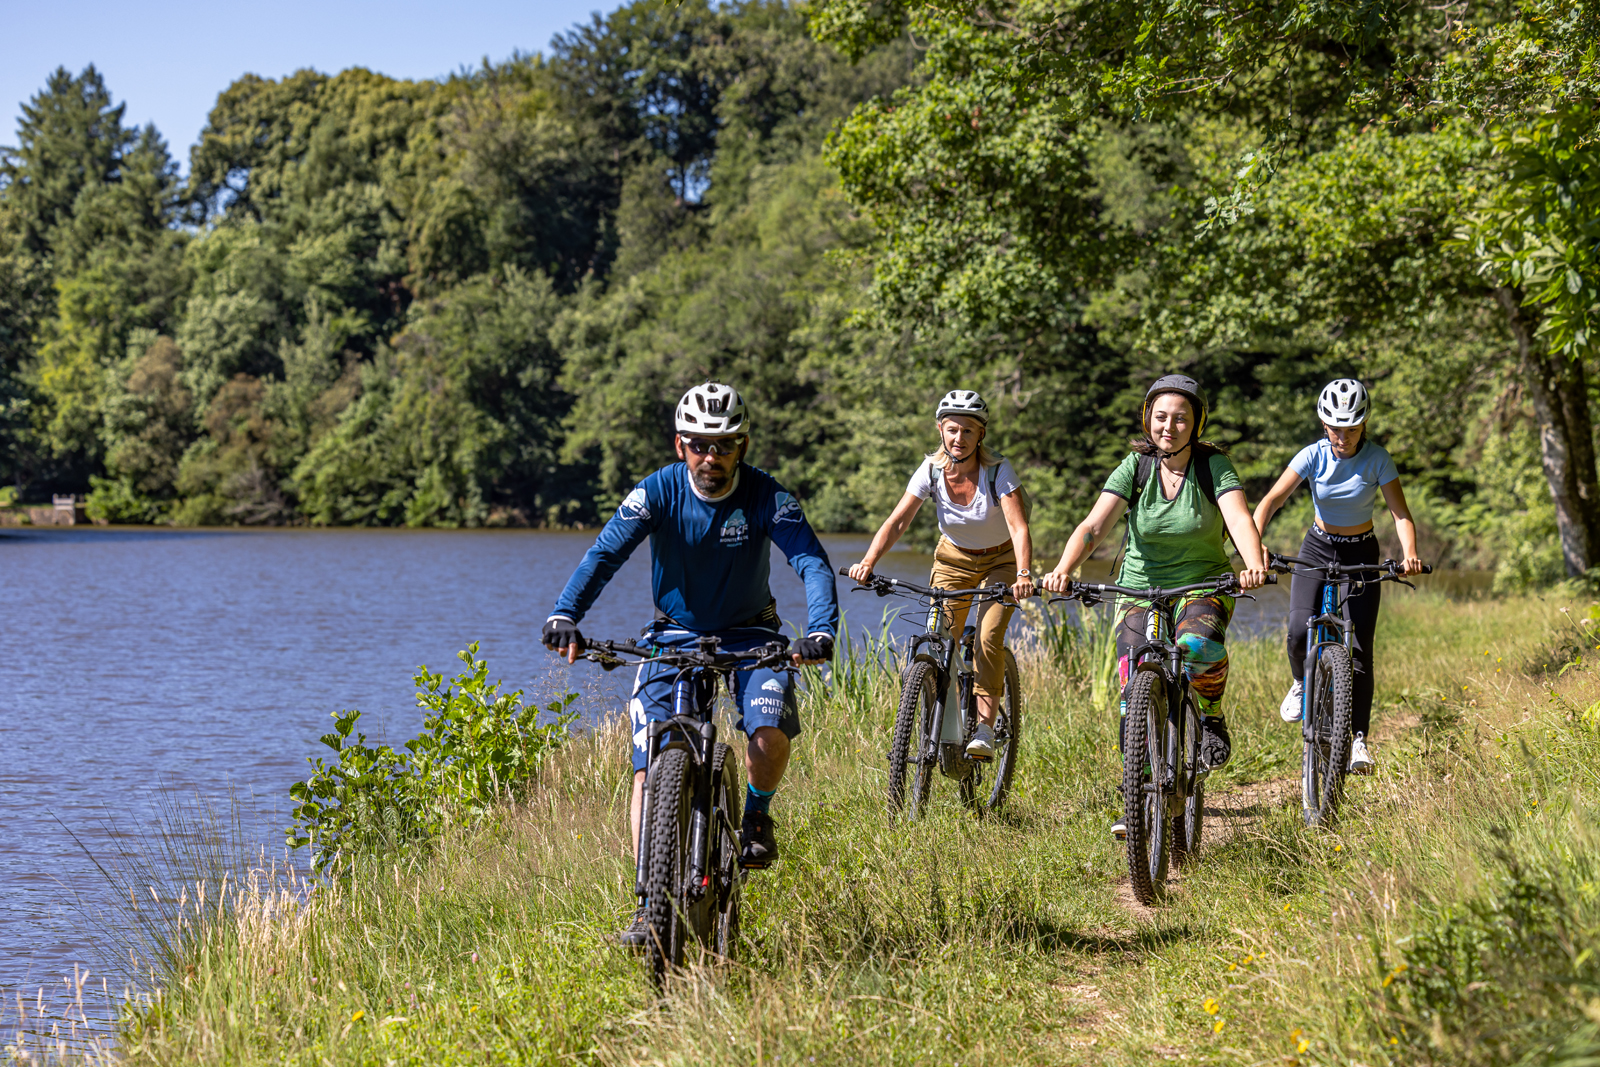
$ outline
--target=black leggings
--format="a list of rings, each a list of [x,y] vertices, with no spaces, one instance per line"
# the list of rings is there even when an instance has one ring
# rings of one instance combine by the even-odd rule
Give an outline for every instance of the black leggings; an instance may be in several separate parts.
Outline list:
[[[1372,652],[1382,586],[1374,581],[1349,600],[1349,611],[1353,626],[1353,651],[1354,681],[1352,732],[1366,734],[1369,730],[1374,688],[1372,669]],[[1314,566],[1337,563],[1345,565],[1378,564],[1380,551],[1378,540],[1372,532],[1355,536],[1330,535],[1313,526],[1307,533],[1299,552],[1299,557]],[[1292,673],[1296,680],[1304,680],[1307,622],[1315,614],[1320,614],[1322,583],[1315,575],[1296,571],[1291,584],[1287,647]]]

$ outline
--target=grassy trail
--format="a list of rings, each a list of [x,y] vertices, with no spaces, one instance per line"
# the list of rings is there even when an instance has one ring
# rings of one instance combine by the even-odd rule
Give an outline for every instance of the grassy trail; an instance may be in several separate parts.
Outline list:
[[[884,754],[894,694],[887,679],[808,700],[805,732],[775,807],[785,858],[749,882],[741,961],[692,970],[658,1008],[640,964],[606,943],[631,909],[624,849],[626,736],[614,728],[579,739],[549,765],[533,799],[493,825],[449,840],[410,868],[371,869],[307,906],[259,885],[194,943],[185,968],[125,1038],[119,1055],[134,1062],[397,1064],[570,1063],[753,1064],[1282,1063],[1500,1063],[1594,1033],[1584,1009],[1600,977],[1582,945],[1600,926],[1594,823],[1600,686],[1588,668],[1543,674],[1573,656],[1582,633],[1551,600],[1452,603],[1430,596],[1389,596],[1380,632],[1375,778],[1354,781],[1340,833],[1306,832],[1298,810],[1298,731],[1275,716],[1287,677],[1279,640],[1236,644],[1228,699],[1237,757],[1208,796],[1206,848],[1156,910],[1132,904],[1121,851],[1107,833],[1116,802],[1115,710],[1092,706],[1072,671],[1026,656],[1027,736],[1014,794],[1003,816],[979,822],[958,810],[949,782],[926,822],[892,825],[883,815]]]

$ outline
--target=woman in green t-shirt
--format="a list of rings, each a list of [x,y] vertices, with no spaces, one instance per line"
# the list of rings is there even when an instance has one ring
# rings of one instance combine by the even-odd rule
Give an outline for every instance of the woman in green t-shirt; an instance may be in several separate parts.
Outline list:
[[[1132,588],[1173,587],[1201,582],[1232,570],[1224,539],[1230,534],[1246,565],[1239,577],[1242,589],[1258,588],[1266,579],[1266,558],[1235,468],[1222,449],[1199,439],[1206,422],[1207,406],[1199,384],[1183,374],[1159,378],[1147,392],[1143,408],[1144,436],[1131,440],[1132,451],[1110,475],[1094,508],[1072,535],[1055,570],[1043,578],[1044,589],[1064,593],[1072,576],[1135,501],[1129,516],[1127,552],[1117,584]],[[1202,711],[1202,757],[1213,770],[1228,762],[1231,746],[1221,706],[1227,679],[1226,631],[1235,605],[1232,597],[1216,594],[1190,597],[1180,603],[1175,618],[1175,640],[1184,653],[1184,668]],[[1120,676],[1124,686],[1129,678],[1128,652],[1144,640],[1147,606],[1124,600],[1117,638]],[[1147,486],[1135,486],[1140,456],[1156,457]],[[1209,478],[1194,475],[1192,459],[1207,464]]]

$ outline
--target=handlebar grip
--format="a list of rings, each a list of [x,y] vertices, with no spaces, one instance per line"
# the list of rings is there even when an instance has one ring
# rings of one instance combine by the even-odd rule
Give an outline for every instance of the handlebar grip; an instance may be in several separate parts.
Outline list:
[[[1265,576],[1265,584],[1278,584],[1279,573],[1269,571]]]
[[[841,567],[838,572],[839,575],[849,577],[849,568],[845,567]]]
[[[1421,573],[1426,574],[1431,574],[1434,572],[1434,568],[1430,565],[1424,564],[1422,568]]]

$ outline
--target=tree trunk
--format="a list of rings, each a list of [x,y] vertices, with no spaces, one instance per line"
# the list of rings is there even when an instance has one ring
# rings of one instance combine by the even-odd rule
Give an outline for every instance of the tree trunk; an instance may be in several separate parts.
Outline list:
[[[1582,361],[1551,353],[1535,334],[1538,324],[1538,310],[1523,306],[1521,290],[1502,286],[1493,292],[1505,313],[1518,347],[1522,372],[1538,425],[1543,469],[1555,506],[1559,540],[1568,577],[1579,577],[1600,563],[1600,487],[1597,476],[1592,423],[1588,405],[1588,389]]]

